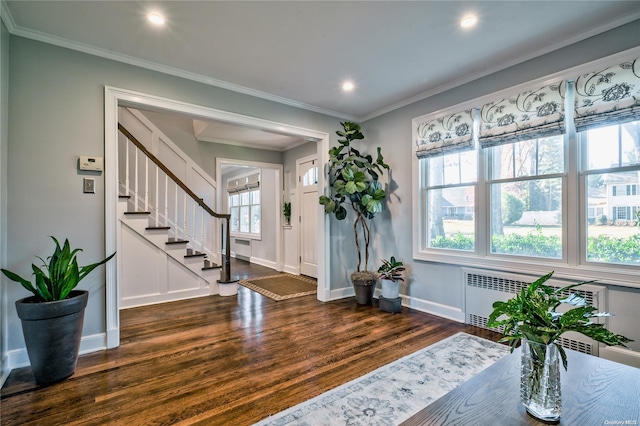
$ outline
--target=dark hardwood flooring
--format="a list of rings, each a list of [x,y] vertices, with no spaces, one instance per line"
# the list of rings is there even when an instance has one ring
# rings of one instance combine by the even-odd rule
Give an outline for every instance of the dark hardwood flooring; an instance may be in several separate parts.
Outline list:
[[[213,296],[125,310],[121,311],[121,347],[80,356],[76,371],[69,379],[48,387],[35,386],[30,368],[15,369],[10,375],[1,392],[0,421],[1,425],[248,425],[315,396],[460,331],[495,340],[501,335],[405,308],[398,315],[380,311],[375,301],[373,307],[356,305],[355,297],[322,304],[312,296],[280,301],[274,301],[241,286],[238,295],[230,297]],[[234,261],[232,272],[243,279],[275,273],[271,269]]]

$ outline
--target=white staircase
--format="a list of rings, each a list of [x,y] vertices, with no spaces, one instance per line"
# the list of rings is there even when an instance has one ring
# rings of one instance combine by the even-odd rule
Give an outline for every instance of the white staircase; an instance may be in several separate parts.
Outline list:
[[[119,302],[121,309],[139,306],[218,294],[226,296],[237,294],[237,280],[231,280],[228,257],[221,254],[222,242],[216,237],[218,229],[222,229],[228,251],[228,237],[229,216],[216,213],[191,189],[125,128],[120,123],[119,156],[119,174],[121,195],[118,202],[119,232],[118,262]],[[216,265],[216,260],[220,263],[224,262],[223,267]]]

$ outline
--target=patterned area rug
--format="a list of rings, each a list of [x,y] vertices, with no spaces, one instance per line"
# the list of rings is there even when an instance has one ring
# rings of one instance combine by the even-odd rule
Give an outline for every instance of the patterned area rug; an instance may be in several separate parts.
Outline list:
[[[263,420],[255,425],[261,426],[302,425],[306,426],[327,425],[397,425],[509,353],[507,346],[464,333],[459,333],[450,337],[318,396],[310,400]]]
[[[283,273],[280,274],[255,278],[239,281],[239,284],[250,289],[277,301],[282,300],[309,295],[317,293],[317,280],[307,277]]]

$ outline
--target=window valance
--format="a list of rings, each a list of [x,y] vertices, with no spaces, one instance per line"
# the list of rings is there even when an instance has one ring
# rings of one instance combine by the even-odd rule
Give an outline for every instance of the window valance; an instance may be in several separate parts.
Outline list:
[[[441,154],[474,149],[473,110],[467,110],[457,113],[447,115],[431,121],[419,124],[417,130],[417,138],[416,143],[417,147],[416,154],[418,158],[424,158]]]
[[[227,185],[227,193],[235,193],[260,187],[259,186],[260,173],[255,173],[248,176],[237,178],[232,178],[228,180]]]
[[[581,131],[600,126],[627,122],[640,119],[640,58],[612,66],[599,71],[583,74],[576,79],[575,120],[576,131]]]
[[[536,90],[531,90],[497,101],[490,102],[481,107],[480,114],[479,144],[484,148],[525,140],[558,135],[564,133],[564,101],[566,85],[564,81],[546,86]]]

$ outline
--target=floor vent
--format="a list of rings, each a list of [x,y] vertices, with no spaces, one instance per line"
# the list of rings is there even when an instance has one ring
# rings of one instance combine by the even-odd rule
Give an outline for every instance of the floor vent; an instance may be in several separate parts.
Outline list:
[[[487,327],[488,318],[493,309],[493,302],[500,300],[505,301],[512,298],[514,294],[518,293],[531,282],[536,280],[538,276],[517,274],[467,268],[463,268],[465,288],[465,300],[466,322],[472,325],[502,333],[505,327],[491,328]],[[598,355],[598,344],[590,339],[578,333],[567,333],[560,339],[562,347],[593,355]],[[606,287],[589,284],[585,284],[562,294],[567,297],[571,293],[578,293],[594,306],[606,306],[605,301]],[[546,284],[559,288],[569,285],[573,283],[551,278]]]

